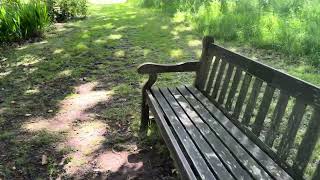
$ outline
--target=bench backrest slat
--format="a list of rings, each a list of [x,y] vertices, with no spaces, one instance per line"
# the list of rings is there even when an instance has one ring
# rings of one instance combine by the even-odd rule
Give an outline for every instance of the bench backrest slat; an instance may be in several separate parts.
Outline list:
[[[255,78],[254,84],[253,85],[251,94],[247,104],[243,118],[243,119],[242,123],[246,126],[248,126],[250,122],[250,120],[252,116],[255,106],[256,105],[258,96],[261,90],[261,89],[263,82],[259,78]]]
[[[223,85],[219,96],[218,102],[221,104],[223,104],[225,99],[226,94],[229,87],[229,83],[231,79],[234,68],[234,66],[230,64],[229,64],[226,74],[226,75],[223,81]]]
[[[312,155],[312,151],[315,147],[319,137],[320,133],[320,125],[319,121],[320,117],[320,110],[318,109],[313,112],[313,115],[311,120],[304,137],[298,150],[296,158],[293,165],[295,168],[301,172],[303,172],[307,166],[310,159]]]
[[[273,143],[274,145],[274,141],[279,133],[281,121],[284,115],[288,104],[289,98],[289,96],[282,91],[280,91],[280,95],[271,120],[271,124],[269,129],[267,133],[265,142],[267,145],[272,147]]]
[[[302,121],[303,116],[306,108],[306,104],[301,101],[302,100],[297,99],[293,108],[290,116],[288,122],[288,124],[280,142],[280,144],[278,148],[277,153],[281,159],[285,160],[287,159],[295,139],[299,128]]]
[[[214,60],[211,71],[209,72],[211,72],[209,76],[208,74],[208,82],[206,84],[205,90],[209,95],[211,91],[211,90],[214,80],[215,76],[216,78],[217,72],[217,71],[220,61],[219,59],[216,60],[215,58]]]
[[[315,86],[284,73],[265,65],[228,50],[215,44],[212,37],[205,37],[203,43],[203,50],[201,58],[200,69],[197,73],[195,85],[202,93],[226,112],[232,119],[248,129],[257,140],[263,142],[263,146],[271,148],[267,152],[273,151],[271,155],[286,166],[291,173],[294,172],[294,177],[306,177],[319,176],[320,168],[316,166],[319,161],[319,154],[315,151],[320,148],[320,143],[318,140],[320,136],[320,89]]]
[[[267,85],[265,89],[262,101],[259,107],[259,109],[256,117],[254,122],[252,126],[252,131],[255,135],[260,136],[261,130],[262,132],[264,122],[268,113],[271,103],[273,95],[274,95],[275,89],[274,87]]]
[[[240,83],[240,81],[242,74],[242,70],[239,68],[237,68],[235,72],[235,73],[232,84],[230,88],[230,90],[227,97],[226,105],[226,109],[229,111],[231,110],[234,97],[235,97],[236,91]]]
[[[219,69],[217,76],[215,80],[214,87],[213,85],[211,96],[210,94],[209,99],[216,99],[220,86],[221,88],[221,83],[224,73],[226,65],[226,62],[225,61],[221,61]]]
[[[198,74],[197,72],[196,81],[194,82],[198,83],[195,85],[201,89],[204,89],[207,80],[207,76],[210,72],[210,67],[212,60],[212,55],[213,54],[209,55],[209,51],[210,43],[211,45],[214,41],[215,40],[211,37],[205,37],[203,40],[202,47],[203,47],[202,51],[201,60],[201,64],[199,70]]]
[[[247,95],[248,89],[252,79],[252,76],[248,73],[246,73],[242,84],[241,87],[238,98],[236,102],[233,115],[234,115],[234,117],[238,119],[240,115],[245,99]]]

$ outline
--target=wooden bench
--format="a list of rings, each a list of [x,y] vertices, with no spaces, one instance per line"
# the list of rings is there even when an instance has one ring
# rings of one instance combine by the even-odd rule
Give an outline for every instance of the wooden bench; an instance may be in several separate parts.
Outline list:
[[[235,53],[215,44],[212,37],[204,37],[201,58],[199,62],[188,62],[175,65],[165,65],[146,63],[137,68],[140,74],[149,74],[149,79],[143,87],[142,117],[141,124],[141,133],[145,136],[149,123],[149,110],[154,114],[155,120],[181,175],[182,179],[276,179],[307,179],[320,180],[320,146],[318,140],[320,133],[320,89],[317,87],[267,66]],[[160,88],[150,87],[156,82],[157,74],[169,72],[196,72],[196,78],[193,86],[182,86],[169,88],[165,87]]]

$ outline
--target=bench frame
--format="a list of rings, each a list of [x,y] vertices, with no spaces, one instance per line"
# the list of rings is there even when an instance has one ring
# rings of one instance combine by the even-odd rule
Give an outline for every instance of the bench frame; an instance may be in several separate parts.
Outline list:
[[[148,74],[149,78],[142,88],[141,120],[140,129],[141,137],[146,137],[148,126],[150,122],[149,115],[149,111],[152,112],[161,129],[161,133],[180,171],[182,177],[189,179],[193,179],[192,171],[190,166],[182,153],[183,153],[178,144],[174,139],[173,135],[162,125],[166,123],[165,117],[161,112],[160,106],[154,105],[156,101],[149,91],[157,79],[158,74],[172,72],[195,72],[196,74],[194,85],[198,90],[204,89],[206,78],[202,72],[208,70],[208,60],[214,56],[226,58],[227,63],[232,63],[240,67],[249,73],[261,79],[269,85],[273,87],[278,88],[286,92],[292,97],[296,98],[302,102],[312,106],[315,110],[312,121],[307,129],[308,133],[302,143],[313,141],[310,145],[312,150],[314,149],[315,145],[314,138],[310,137],[310,134],[318,137],[320,133],[318,124],[313,130],[311,127],[319,116],[320,102],[320,89],[304,81],[295,78],[289,75],[255,61],[254,61],[235,53],[230,53],[222,47],[214,44],[214,38],[209,36],[204,36],[202,44],[202,52],[200,61],[194,61],[181,63],[173,65],[165,64],[145,63],[139,66],[138,71],[139,74]],[[249,130],[233,115],[231,114],[217,102],[212,101],[228,118],[256,144],[272,158],[275,162],[295,179],[302,179],[302,172],[305,167],[302,170],[296,167],[291,167],[277,154],[274,151],[258,138],[260,132],[253,132]],[[320,177],[320,162],[313,177],[315,179]],[[308,152],[305,158],[310,158],[312,152]],[[298,150],[309,150],[303,147]],[[301,161],[305,164],[305,159]],[[167,133],[162,133],[163,130]]]

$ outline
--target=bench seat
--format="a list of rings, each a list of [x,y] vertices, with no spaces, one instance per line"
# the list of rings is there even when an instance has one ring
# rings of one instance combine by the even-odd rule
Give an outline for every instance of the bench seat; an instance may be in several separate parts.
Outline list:
[[[153,114],[157,116],[155,119],[162,135],[167,145],[174,148],[169,148],[173,157],[178,164],[179,171],[184,178],[189,179],[280,179],[292,179],[290,175],[285,171],[262,150],[254,143],[230,120],[208,99],[198,90],[194,87],[181,86],[176,88],[153,88],[147,91],[147,101]]]

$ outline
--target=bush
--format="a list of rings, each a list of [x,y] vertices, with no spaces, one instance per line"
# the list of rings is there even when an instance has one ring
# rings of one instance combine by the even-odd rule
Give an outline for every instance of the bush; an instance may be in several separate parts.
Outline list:
[[[87,0],[47,0],[47,6],[49,10],[49,13],[52,19],[59,22],[68,20],[69,19],[76,17],[86,17],[88,8],[87,4]]]
[[[22,39],[27,39],[33,37],[40,36],[42,33],[44,28],[48,23],[48,15],[47,11],[46,4],[38,0],[32,0],[26,3],[22,3],[18,0],[14,1],[5,1],[0,4],[0,42],[16,41]]]
[[[314,66],[320,67],[319,57],[320,51],[320,0],[251,0],[171,0],[169,4],[166,0],[130,0],[134,3],[143,6],[158,8],[167,11],[169,8],[170,12],[176,11],[186,13],[193,25],[200,33],[213,35],[217,38],[224,40],[233,40],[248,43],[260,47],[278,50],[291,56],[301,55],[310,57],[308,62]]]

